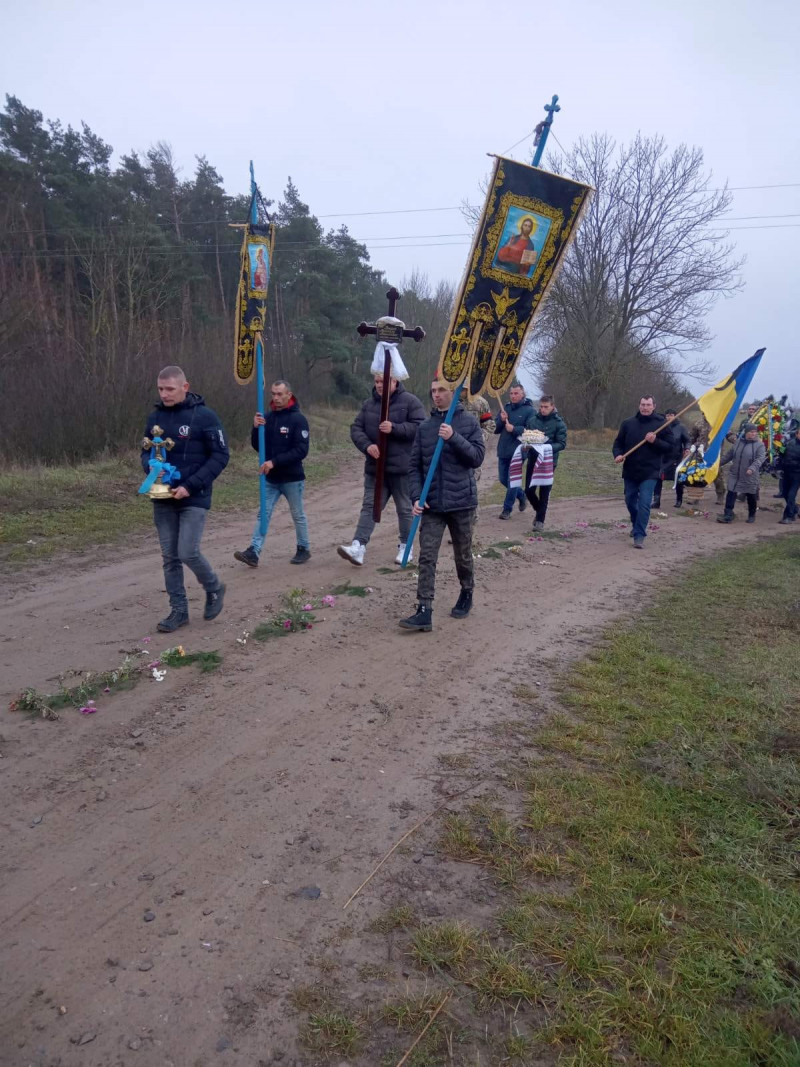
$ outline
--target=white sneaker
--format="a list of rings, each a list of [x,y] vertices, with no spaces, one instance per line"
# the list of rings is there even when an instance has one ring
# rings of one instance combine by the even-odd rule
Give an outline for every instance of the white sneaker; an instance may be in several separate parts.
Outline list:
[[[398,565],[402,565],[406,549],[406,543],[402,543],[398,545],[398,552],[394,562]],[[413,547],[409,553],[408,560],[409,564],[413,558]]]
[[[365,557],[366,546],[362,544],[357,540],[353,540],[350,545],[340,545],[337,549],[339,556],[357,566],[363,565]]]

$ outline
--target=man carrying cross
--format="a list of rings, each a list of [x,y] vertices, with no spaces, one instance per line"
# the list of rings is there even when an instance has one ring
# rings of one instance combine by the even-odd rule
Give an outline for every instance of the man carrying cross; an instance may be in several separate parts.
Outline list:
[[[350,436],[356,447],[365,454],[363,504],[351,545],[340,545],[337,550],[339,555],[357,566],[363,566],[367,544],[376,525],[373,515],[377,466],[383,447],[385,454],[381,509],[385,508],[390,497],[394,500],[399,529],[398,553],[394,563],[402,563],[411,524],[411,505],[408,472],[410,455],[418,427],[426,418],[422,402],[393,377],[389,378],[389,396],[388,419],[382,420],[383,393],[386,385],[382,372],[373,375],[374,386],[372,396],[365,401],[350,428]]]

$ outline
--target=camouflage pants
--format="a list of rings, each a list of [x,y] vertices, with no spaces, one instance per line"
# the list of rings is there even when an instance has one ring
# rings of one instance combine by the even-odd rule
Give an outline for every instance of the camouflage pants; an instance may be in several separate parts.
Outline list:
[[[444,531],[449,529],[457,573],[462,590],[471,591],[474,585],[474,570],[472,554],[472,533],[474,509],[449,512],[425,511],[421,519],[419,539],[419,573],[417,596],[420,602],[430,604],[434,597],[436,565]]]

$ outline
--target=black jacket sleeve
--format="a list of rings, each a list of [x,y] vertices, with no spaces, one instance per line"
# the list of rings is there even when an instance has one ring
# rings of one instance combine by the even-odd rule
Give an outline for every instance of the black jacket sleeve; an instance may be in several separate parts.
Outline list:
[[[567,425],[561,418],[557,424],[556,431],[551,442],[552,451],[554,455],[565,449],[567,441]]]
[[[615,457],[622,455],[627,449],[627,427],[624,421],[620,426],[618,433],[612,445],[612,455]]]
[[[368,447],[375,442],[371,441],[365,430],[365,416],[366,402],[361,408],[350,427],[350,435],[351,439],[355,445],[362,453],[366,454]]]
[[[485,456],[485,441],[479,424],[475,416],[470,416],[465,427],[463,434],[455,431],[446,445],[450,445],[465,465],[474,469],[480,468]]]
[[[206,409],[204,423],[202,429],[202,439],[206,454],[206,460],[183,484],[190,493],[210,488],[213,482],[226,467],[229,460],[229,450],[219,418],[211,409]]]

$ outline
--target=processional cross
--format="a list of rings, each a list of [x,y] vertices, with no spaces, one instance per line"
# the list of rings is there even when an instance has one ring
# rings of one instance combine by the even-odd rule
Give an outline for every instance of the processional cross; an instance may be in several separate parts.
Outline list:
[[[400,345],[404,337],[410,337],[417,343],[425,338],[425,330],[418,326],[413,329],[407,329],[404,323],[396,317],[396,308],[401,294],[393,286],[386,294],[389,304],[388,314],[380,318],[374,323],[361,322],[356,329],[359,335],[363,338],[370,335],[375,336],[378,343],[383,345],[384,358],[383,373],[383,384],[381,402],[381,423],[388,420],[391,392],[392,348]],[[381,521],[382,490],[383,486],[388,435],[381,431],[378,442],[379,454],[377,462],[374,499],[373,504],[373,518],[376,523]]]

